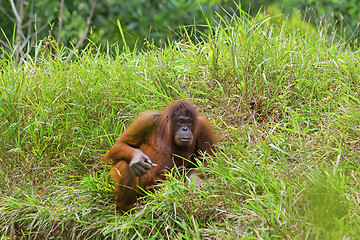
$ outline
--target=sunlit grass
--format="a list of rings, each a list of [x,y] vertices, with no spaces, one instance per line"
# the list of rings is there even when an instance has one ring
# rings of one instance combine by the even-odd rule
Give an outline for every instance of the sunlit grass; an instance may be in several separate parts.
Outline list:
[[[76,53],[72,60],[67,59],[70,50],[62,48],[52,56],[39,45],[36,56],[26,58],[22,66],[16,67],[9,56],[2,56],[0,78],[0,228],[4,237],[43,239],[60,236],[66,239],[162,239],[240,239],[356,239],[359,235],[360,210],[359,173],[360,139],[359,53],[316,33],[307,26],[287,29],[286,24],[270,26],[268,17],[256,22],[244,15],[227,22],[224,18],[221,25],[208,26],[208,31],[203,34],[204,41],[191,42],[191,36],[160,49],[150,45],[146,51],[122,49],[111,45],[104,54],[92,43],[81,53]],[[168,180],[139,200],[137,213],[117,214],[113,202],[113,185],[108,177],[109,167],[100,162],[101,157],[135,116],[142,111],[163,108],[167,103],[179,99],[191,99],[211,121],[221,137],[218,151],[214,157],[205,156],[210,164],[198,168],[207,173],[204,187],[199,189],[186,183],[182,170],[168,172]]]

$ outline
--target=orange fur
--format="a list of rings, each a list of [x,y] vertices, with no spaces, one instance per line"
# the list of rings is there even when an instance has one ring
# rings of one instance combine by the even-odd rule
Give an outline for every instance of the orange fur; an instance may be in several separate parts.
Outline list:
[[[146,189],[156,184],[158,179],[164,179],[163,172],[174,167],[184,166],[186,168],[191,168],[195,167],[194,157],[200,152],[209,151],[217,141],[217,136],[208,120],[200,115],[190,102],[184,101],[180,101],[162,110],[156,111],[148,111],[138,116],[133,122],[119,137],[115,144],[104,156],[105,161],[110,162],[114,165],[110,173],[116,184],[115,194],[117,207],[121,210],[126,211],[133,208],[139,188]],[[194,140],[190,147],[183,149],[176,146],[173,138],[174,134],[171,126],[171,122],[176,114],[180,114],[185,111],[194,117]],[[158,166],[152,166],[147,173],[140,177],[135,177],[131,172],[129,168],[129,164],[133,157],[134,152],[140,150],[149,157],[152,162]],[[184,158],[189,161],[184,161]]]

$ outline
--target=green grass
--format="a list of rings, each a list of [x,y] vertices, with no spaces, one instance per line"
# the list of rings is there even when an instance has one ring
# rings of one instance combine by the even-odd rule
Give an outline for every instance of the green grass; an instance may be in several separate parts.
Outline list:
[[[40,42],[36,56],[27,58],[21,67],[15,67],[10,55],[3,54],[0,60],[0,229],[4,239],[20,238],[29,239],[43,239],[61,237],[65,239],[263,239],[357,239],[360,233],[360,171],[359,167],[360,145],[360,66],[360,53],[330,39],[321,30],[317,32],[305,27],[287,29],[285,25],[270,25],[267,18],[261,22],[253,22],[243,16],[210,28],[203,35],[204,40],[195,45],[191,40],[174,43],[160,49],[150,45],[147,50],[122,51],[115,44],[102,54],[92,42],[82,53],[77,53],[71,61],[67,60],[70,50],[62,48],[51,56]],[[109,167],[101,163],[101,157],[112,145],[117,137],[138,113],[150,109],[158,109],[177,99],[190,99],[209,118],[221,137],[216,157],[207,157],[209,165],[199,167],[207,173],[204,189],[184,184],[184,175],[181,170],[168,173],[169,179],[139,201],[140,213],[120,215],[115,212],[112,183],[108,176]]]

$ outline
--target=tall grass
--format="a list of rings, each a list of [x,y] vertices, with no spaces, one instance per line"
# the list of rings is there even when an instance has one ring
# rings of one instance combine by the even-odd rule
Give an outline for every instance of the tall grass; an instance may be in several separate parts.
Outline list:
[[[123,51],[115,46],[103,54],[93,42],[81,53],[75,53],[76,59],[67,59],[70,50],[60,49],[51,54],[39,43],[36,56],[27,58],[22,66],[16,67],[10,56],[2,55],[0,77],[0,228],[4,238],[43,239],[57,237],[68,239],[236,239],[240,238],[253,239],[356,239],[360,232],[359,167],[360,143],[359,53],[308,28],[286,28],[286,24],[271,26],[267,17],[258,22],[242,15],[209,27],[203,34],[203,40],[196,44],[191,41],[190,33],[184,41],[172,43],[160,49],[150,45],[147,50]],[[149,192],[137,203],[141,210],[133,214],[116,214],[113,202],[113,185],[108,176],[109,167],[104,165],[100,159],[117,137],[137,114],[147,109],[158,109],[177,99],[191,99],[210,120],[222,137],[215,157],[204,156],[210,165],[198,167],[207,174],[204,186],[201,190],[185,183],[182,169],[168,172],[168,180],[161,184],[155,192]]]

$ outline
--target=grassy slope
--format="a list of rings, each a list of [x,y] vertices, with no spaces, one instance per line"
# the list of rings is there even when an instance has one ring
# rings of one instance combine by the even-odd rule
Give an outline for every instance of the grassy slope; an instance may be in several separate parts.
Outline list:
[[[360,68],[359,53],[348,50],[314,33],[289,32],[284,28],[269,25],[265,22],[257,25],[234,18],[232,23],[210,31],[206,42],[195,45],[189,42],[174,44],[165,49],[152,48],[147,52],[120,53],[115,50],[115,57],[100,53],[91,45],[77,62],[69,63],[59,57],[51,58],[40,54],[15,71],[11,61],[0,59],[0,228],[5,237],[23,236],[40,239],[61,236],[66,239],[105,238],[186,238],[300,238],[339,239],[345,237],[352,239],[360,234],[359,152],[360,108],[359,88]],[[112,185],[107,176],[108,167],[102,165],[100,158],[135,115],[144,110],[161,108],[168,102],[177,99],[191,99],[212,122],[221,136],[220,151],[215,158],[209,160],[207,180],[203,189],[196,191],[193,186],[185,186],[181,172],[169,172],[170,181],[163,183],[157,192],[148,194],[139,204],[144,210],[136,214],[120,215],[114,213]],[[62,51],[58,56],[68,56]]]

